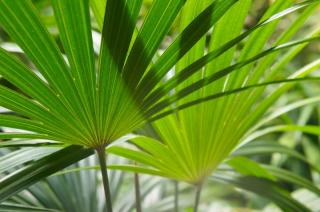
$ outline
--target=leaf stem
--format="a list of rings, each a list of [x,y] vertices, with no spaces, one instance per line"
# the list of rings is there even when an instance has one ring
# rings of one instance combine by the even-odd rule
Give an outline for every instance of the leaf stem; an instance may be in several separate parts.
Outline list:
[[[104,186],[104,190],[106,201],[106,211],[108,212],[112,212],[112,205],[110,189],[109,185],[108,174],[106,163],[106,157],[105,148],[104,146],[96,149],[99,159],[100,164],[100,168],[102,176],[103,186]]]
[[[199,183],[201,184],[196,185],[196,192],[195,199],[194,208],[194,212],[198,212],[198,210],[200,199],[202,188],[203,183]]]
[[[179,182],[175,180],[174,183],[174,211],[177,212],[179,211]]]
[[[140,194],[140,190],[139,177],[138,173],[134,173],[134,177],[135,193],[136,200],[135,204],[136,208],[136,212],[142,212],[141,201]]]

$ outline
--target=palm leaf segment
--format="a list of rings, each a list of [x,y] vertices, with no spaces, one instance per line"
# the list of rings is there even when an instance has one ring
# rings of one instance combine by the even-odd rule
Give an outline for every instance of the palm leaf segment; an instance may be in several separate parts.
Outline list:
[[[0,126],[23,130],[26,133],[1,133],[0,138],[38,138],[52,140],[94,148],[104,146],[144,124],[148,120],[157,114],[167,106],[154,108],[155,102],[146,101],[144,97],[151,94],[155,87],[159,87],[162,78],[173,66],[237,0],[217,1],[201,16],[181,34],[162,57],[154,65],[150,65],[152,60],[164,37],[184,4],[186,0],[155,0],[137,36],[133,36],[142,0],[126,1],[108,0],[105,15],[103,26],[101,50],[97,62],[93,51],[89,7],[88,0],[73,0],[67,1],[53,0],[52,3],[65,58],[55,41],[41,21],[38,12],[29,0],[16,1],[4,0],[0,2],[0,25],[5,31],[22,49],[35,68],[33,70],[5,50],[0,49],[0,75],[16,87],[16,91],[0,85],[0,105],[17,115],[4,114],[0,116]],[[190,38],[185,41],[181,39],[200,25],[201,29]],[[215,15],[208,18],[207,14],[215,10]]]

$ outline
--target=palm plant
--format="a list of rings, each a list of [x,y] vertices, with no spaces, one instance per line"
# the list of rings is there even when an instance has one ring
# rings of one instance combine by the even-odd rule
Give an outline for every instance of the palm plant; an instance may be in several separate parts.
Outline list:
[[[156,64],[149,70],[149,65],[160,44],[185,2],[184,0],[155,0],[137,35],[133,37],[142,0],[134,1],[107,1],[104,21],[103,22],[101,48],[97,65],[95,61],[92,42],[89,6],[89,1],[51,1],[65,57],[42,22],[36,9],[29,0],[19,1],[8,1],[0,1],[0,24],[3,29],[21,48],[36,70],[32,70],[12,55],[1,49],[0,54],[0,72],[3,77],[23,93],[19,93],[2,85],[0,101],[2,107],[14,112],[9,115],[1,114],[1,126],[24,130],[25,134],[12,132],[1,133],[0,139],[43,139],[56,141],[71,145],[80,145],[86,148],[68,147],[52,155],[46,160],[42,161],[42,165],[59,157],[59,160],[52,162],[52,167],[46,170],[49,174],[82,158],[92,154],[92,148],[97,151],[100,159],[106,198],[108,203],[108,211],[111,211],[110,195],[105,160],[105,147],[117,139],[136,129],[167,106],[154,108],[154,103],[145,101],[144,96],[153,92],[153,88],[160,83],[159,74],[165,74],[206,32],[236,1],[232,0],[215,2],[210,5],[207,10],[185,29]],[[1,180],[1,201],[30,184],[26,184],[15,190],[10,186],[14,177],[8,176]],[[198,26],[202,26],[193,33],[193,37],[184,38]],[[69,162],[61,162],[66,154]],[[99,5],[101,1],[93,1],[92,5]],[[152,85],[147,84],[152,80]],[[20,183],[15,182],[15,187]],[[26,171],[19,174],[24,175]]]
[[[172,91],[167,96],[178,98],[188,93],[189,89],[194,92],[181,100],[176,101],[169,110],[171,114],[163,113],[164,118],[155,121],[152,125],[155,130],[158,140],[146,137],[137,137],[129,140],[142,151],[115,146],[108,148],[109,152],[134,160],[151,168],[145,168],[144,173],[155,174],[194,184],[196,188],[195,211],[197,210],[201,188],[204,182],[221,163],[227,160],[229,155],[243,142],[257,129],[256,123],[263,118],[264,114],[277,99],[292,86],[287,84],[276,87],[268,96],[264,95],[265,88],[277,75],[280,70],[297,54],[302,50],[305,44],[298,45],[283,56],[273,50],[281,50],[288,44],[262,51],[276,29],[278,22],[273,23],[251,34],[239,52],[236,48],[229,49],[204,67],[196,65],[209,55],[214,54],[222,47],[229,44],[233,38],[241,37],[241,31],[243,27],[245,18],[251,5],[251,1],[239,1],[216,24],[211,35],[208,53],[205,57],[206,43],[204,38],[185,56],[177,64],[174,71],[174,76],[164,83],[168,91]],[[306,20],[318,8],[316,3],[303,11],[274,42],[275,46],[289,41],[303,25]],[[294,3],[289,1],[275,1],[262,18],[262,22],[277,16],[280,11]],[[284,75],[288,80],[302,77],[319,68],[319,61],[317,60],[288,76]],[[198,14],[205,8],[206,2],[201,3],[189,1],[184,8],[184,14]],[[192,16],[182,15],[181,25],[182,29],[193,20]],[[160,101],[159,105],[167,103],[159,96],[151,94],[145,98],[151,101]],[[240,168],[250,164],[247,160],[239,159],[235,162],[230,164]],[[192,102],[200,102],[212,98],[216,101],[205,102],[183,110],[177,111]],[[285,209],[291,207],[293,211],[302,206],[287,205],[279,200],[279,206]],[[194,93],[195,86],[205,84],[209,82],[215,82],[210,85],[200,88]],[[319,27],[309,33],[313,36],[319,35]],[[124,166],[121,169],[134,171],[136,167]],[[272,53],[258,62],[255,60],[268,53]],[[245,185],[245,179],[238,181],[240,185]],[[261,170],[256,167],[251,170]],[[161,93],[159,87],[157,95]],[[236,68],[237,72],[231,73]],[[180,79],[186,79],[183,83]],[[243,93],[238,91],[244,89]],[[261,95],[265,96],[261,100]]]
[[[112,211],[111,200],[105,156],[105,149],[117,140],[147,123],[168,116],[163,120],[156,122],[154,126],[166,146],[147,138],[135,138],[134,142],[145,149],[156,148],[161,153],[159,158],[172,161],[172,154],[180,153],[177,164],[172,163],[172,167],[155,166],[158,170],[154,171],[142,168],[137,170],[186,181],[199,185],[235,147],[251,126],[285,89],[266,100],[251,118],[245,117],[262,92],[263,88],[252,91],[253,99],[240,105],[242,112],[236,117],[236,108],[231,104],[236,100],[240,100],[249,93],[230,94],[256,86],[265,70],[277,55],[271,53],[293,46],[300,49],[315,37],[281,45],[258,54],[276,26],[275,20],[311,4],[276,44],[281,44],[289,40],[317,5],[317,0],[306,1],[286,9],[293,2],[277,1],[266,15],[264,21],[244,33],[240,34],[243,22],[251,1],[240,1],[233,7],[237,0],[210,0],[201,2],[196,8],[197,1],[173,0],[155,0],[141,27],[137,28],[137,20],[143,0],[126,1],[122,0],[91,1],[91,6],[98,24],[102,32],[101,46],[97,61],[94,54],[91,31],[89,0],[52,1],[52,6],[59,33],[60,49],[41,19],[39,13],[30,0],[15,1],[3,0],[0,4],[0,25],[13,41],[22,49],[28,60],[26,64],[0,47],[0,74],[13,88],[0,85],[0,105],[9,111],[0,115],[0,126],[13,130],[0,134],[0,139],[14,139],[3,145],[59,145],[64,147],[5,177],[0,180],[0,201],[3,201],[41,179],[93,154],[93,149],[98,153],[102,175],[108,211]],[[152,62],[165,36],[180,13],[181,10],[181,31],[164,53]],[[117,148],[109,149],[146,163],[144,157],[148,157],[154,166],[157,162],[158,153],[151,156],[141,153]],[[220,96],[225,96],[212,113],[222,116],[218,119],[203,119],[211,109],[213,102],[202,104],[180,112],[176,111]],[[235,46],[250,35],[238,63],[230,66]],[[244,81],[251,67],[242,67],[270,54],[249,77],[250,81]],[[202,58],[206,46],[204,37],[217,21],[208,54]],[[225,132],[232,130],[240,120],[243,124],[232,137],[222,143],[220,140]],[[308,72],[318,67],[317,63],[293,77],[302,77]],[[205,130],[193,131],[193,124],[200,120]],[[232,117],[232,123],[221,130],[217,130],[220,125],[228,121]],[[256,38],[265,33],[255,48],[250,49]],[[165,76],[175,67],[174,76],[168,80]],[[228,22],[234,22],[236,28],[227,28]],[[295,52],[283,58],[285,62],[293,57]],[[270,80],[273,75],[271,74],[265,84],[278,83]],[[284,64],[280,63],[272,73],[280,69]],[[228,84],[224,86],[226,81],[223,77],[228,75]],[[213,122],[214,134],[209,128]],[[34,139],[26,143],[22,139]],[[24,130],[17,133],[12,129]],[[167,151],[168,143],[172,149]],[[238,18],[237,9],[242,18]],[[225,104],[229,109],[224,111]],[[267,28],[259,29],[268,24]],[[191,12],[194,16],[187,16]],[[206,86],[213,82],[213,86]]]

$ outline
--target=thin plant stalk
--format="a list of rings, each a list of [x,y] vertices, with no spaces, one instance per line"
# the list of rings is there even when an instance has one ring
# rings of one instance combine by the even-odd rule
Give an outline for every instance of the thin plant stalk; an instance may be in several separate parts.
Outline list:
[[[178,181],[174,181],[174,211],[177,212],[179,211],[179,183]]]
[[[136,212],[142,212],[141,202],[140,193],[140,188],[139,177],[138,173],[135,173],[134,176],[135,193],[136,203],[135,201]]]
[[[204,184],[201,183],[197,185],[196,186],[196,192],[194,206],[194,212],[198,212],[198,210],[200,199],[202,189],[202,185]]]
[[[96,149],[99,159],[100,164],[100,168],[102,176],[103,186],[104,186],[104,190],[106,201],[106,210],[107,212],[111,212],[113,211],[112,208],[111,194],[110,189],[108,177],[108,173],[106,163],[106,157],[105,148],[103,147]]]

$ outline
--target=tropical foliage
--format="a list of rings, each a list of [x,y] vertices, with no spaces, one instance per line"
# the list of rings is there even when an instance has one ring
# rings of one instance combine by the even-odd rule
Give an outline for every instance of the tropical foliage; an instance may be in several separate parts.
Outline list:
[[[235,187],[255,193],[269,200],[285,211],[307,211],[316,209],[315,203],[300,200],[305,193],[320,195],[315,178],[298,173],[288,165],[288,160],[294,158],[297,164],[308,168],[309,173],[319,177],[319,167],[312,151],[319,151],[319,144],[308,141],[302,143],[307,152],[302,153],[293,148],[303,140],[303,133],[319,136],[318,126],[307,124],[320,97],[310,89],[302,89],[296,86],[314,86],[319,79],[315,74],[320,68],[320,60],[316,58],[302,60],[298,58],[308,46],[317,45],[319,40],[320,26],[312,23],[320,4],[318,0],[299,1],[277,0],[264,5],[261,10],[256,10],[257,2],[249,0],[155,0],[151,1],[133,0],[70,0],[66,1],[54,0],[22,1],[0,0],[0,105],[2,109],[0,116],[0,152],[0,211],[125,211],[177,211],[181,208],[193,208],[197,211],[202,200],[211,203],[222,198],[229,198]],[[222,195],[215,194],[213,198],[206,198],[206,191],[219,189]],[[266,207],[267,203],[253,203],[256,208]],[[294,135],[295,144],[279,134],[283,136]],[[190,202],[190,194],[194,194],[194,203]],[[297,113],[298,117],[291,118],[290,113]],[[98,160],[91,156],[97,151]],[[251,197],[257,202],[262,202],[256,197]],[[226,184],[229,191],[222,191]],[[298,188],[306,189],[290,193]],[[103,173],[101,180],[98,169]],[[298,97],[289,98],[292,93]],[[312,197],[319,202],[319,196]],[[67,171],[63,169],[72,165]]]

